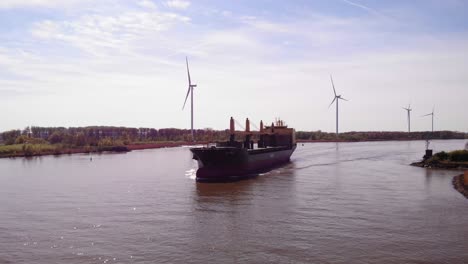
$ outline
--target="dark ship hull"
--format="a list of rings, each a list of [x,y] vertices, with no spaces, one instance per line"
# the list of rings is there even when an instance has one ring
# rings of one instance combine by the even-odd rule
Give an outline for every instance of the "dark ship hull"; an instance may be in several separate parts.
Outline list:
[[[231,147],[194,148],[190,149],[193,154],[193,158],[197,160],[199,168],[196,174],[196,180],[203,182],[214,182],[233,181],[242,179],[253,176],[259,173],[267,171],[275,167],[277,167],[290,161],[290,158],[296,147],[296,146],[269,147],[265,148],[251,149]]]

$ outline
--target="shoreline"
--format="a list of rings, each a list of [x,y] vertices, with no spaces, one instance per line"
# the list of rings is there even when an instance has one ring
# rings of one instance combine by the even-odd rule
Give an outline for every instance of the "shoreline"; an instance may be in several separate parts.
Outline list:
[[[424,161],[414,162],[409,165],[428,169],[435,169],[456,170],[464,170],[468,169],[468,163],[466,162],[461,162],[443,161],[445,162],[437,161],[426,161],[422,160]]]
[[[464,184],[464,174],[459,174],[461,175],[454,176],[452,181],[454,189],[455,189],[459,192],[466,198],[468,199],[468,186]]]
[[[298,138],[297,143],[349,143],[368,142],[380,142],[399,141],[397,142],[404,141],[427,141],[424,139],[375,139],[355,140],[299,140]],[[460,139],[452,138],[450,139],[431,139],[431,141],[434,140],[466,140],[464,139]]]
[[[183,141],[174,141],[168,142],[137,143],[120,146],[107,146],[100,149],[97,147],[93,147],[87,146],[79,148],[68,148],[47,150],[37,153],[27,154],[23,152],[17,152],[9,154],[0,155],[0,159],[5,158],[14,158],[29,157],[48,156],[53,155],[57,156],[64,155],[94,153],[118,153],[129,152],[135,150],[166,148],[179,147],[184,146],[205,145],[211,143],[206,141],[195,142]],[[301,140],[297,140],[297,144],[310,143],[347,143],[370,142],[401,141],[421,141],[417,139],[391,139],[387,140],[383,139],[371,139],[369,140]],[[426,166],[423,161],[413,163],[410,165],[426,168],[434,168],[431,166]],[[454,167],[439,167],[442,169],[453,169]],[[464,168],[468,169],[468,164]],[[447,141],[451,139],[443,139]],[[454,168],[458,170],[457,166]]]
[[[54,156],[77,154],[98,153],[124,153],[136,150],[167,148],[185,146],[204,145],[208,142],[188,142],[182,141],[180,142],[170,142],[152,143],[132,144],[121,146],[109,146],[102,149],[97,148],[99,147],[89,147],[89,146],[81,148],[68,148],[51,150],[47,151],[43,151],[39,153],[27,154],[23,152],[3,155],[0,155],[0,159],[9,158],[24,158],[55,155]]]

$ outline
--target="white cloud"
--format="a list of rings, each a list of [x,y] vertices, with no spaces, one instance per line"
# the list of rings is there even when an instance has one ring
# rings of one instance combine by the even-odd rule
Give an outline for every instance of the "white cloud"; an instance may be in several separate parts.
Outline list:
[[[169,7],[179,9],[185,9],[189,7],[191,3],[189,1],[179,0],[169,0],[171,1],[167,1],[166,4]]]
[[[157,7],[155,3],[149,0],[142,0],[138,2],[138,4],[139,6],[151,9],[156,9]]]
[[[76,5],[82,3],[89,2],[92,0],[3,0],[1,1],[0,2],[0,9],[22,8],[33,7],[44,7],[51,8],[58,7],[71,6]]]
[[[33,35],[44,40],[53,40],[66,42],[94,55],[108,54],[116,51],[121,52],[129,51],[131,44],[138,40],[154,36],[161,32],[166,31],[173,26],[179,23],[184,23],[190,20],[188,17],[182,16],[172,13],[167,13],[155,11],[148,12],[144,11],[131,11],[116,15],[85,15],[76,20],[58,22],[47,20],[36,23],[32,30]]]

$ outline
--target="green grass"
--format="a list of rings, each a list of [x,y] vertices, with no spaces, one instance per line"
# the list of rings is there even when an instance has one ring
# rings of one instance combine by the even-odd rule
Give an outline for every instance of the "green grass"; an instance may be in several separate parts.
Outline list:
[[[448,152],[444,152],[444,151],[434,154],[433,158],[431,159],[443,161],[462,162],[468,162],[468,150],[456,150],[454,151]]]
[[[13,145],[1,145],[0,148],[0,157],[19,156],[24,156],[22,155],[29,156],[38,155],[42,154],[53,153],[60,149],[61,147],[60,145],[42,144],[15,144]]]
[[[15,153],[19,153],[22,152],[22,148],[23,144],[18,144],[14,145],[1,145],[0,148],[0,155],[11,154]]]
[[[116,152],[129,151],[128,147],[124,146],[98,146],[100,147],[85,146],[81,147],[58,144],[15,144],[13,145],[0,145],[0,158],[11,157],[29,156],[46,155],[54,154],[55,155],[63,154],[80,153],[94,152],[111,151]]]

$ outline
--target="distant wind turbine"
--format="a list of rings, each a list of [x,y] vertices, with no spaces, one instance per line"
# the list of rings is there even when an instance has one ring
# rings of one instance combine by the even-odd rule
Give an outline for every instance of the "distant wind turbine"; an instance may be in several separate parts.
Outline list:
[[[329,106],[330,107],[335,101],[336,99],[336,134],[338,138],[338,127],[339,121],[338,123],[339,117],[339,100],[343,100],[348,101],[348,100],[341,97],[341,95],[337,95],[336,92],[333,81],[332,76],[331,74],[330,76],[332,85],[334,93],[334,98]]]
[[[431,113],[424,115],[423,116],[423,117],[431,115],[432,117],[432,132],[434,132],[434,112],[435,106],[434,106]]]
[[[182,110],[183,110],[187,101],[189,94],[191,95],[191,131],[192,141],[196,141],[194,139],[193,119],[193,88],[197,86],[196,84],[192,84],[189,69],[187,56],[186,58],[186,63],[188,78],[188,89],[187,93]]]
[[[412,110],[410,106],[410,105],[409,103],[408,108],[403,107],[403,110],[404,108],[407,112],[408,126],[408,133],[410,133],[411,132],[410,127],[410,119],[411,121],[410,117],[410,113]]]

